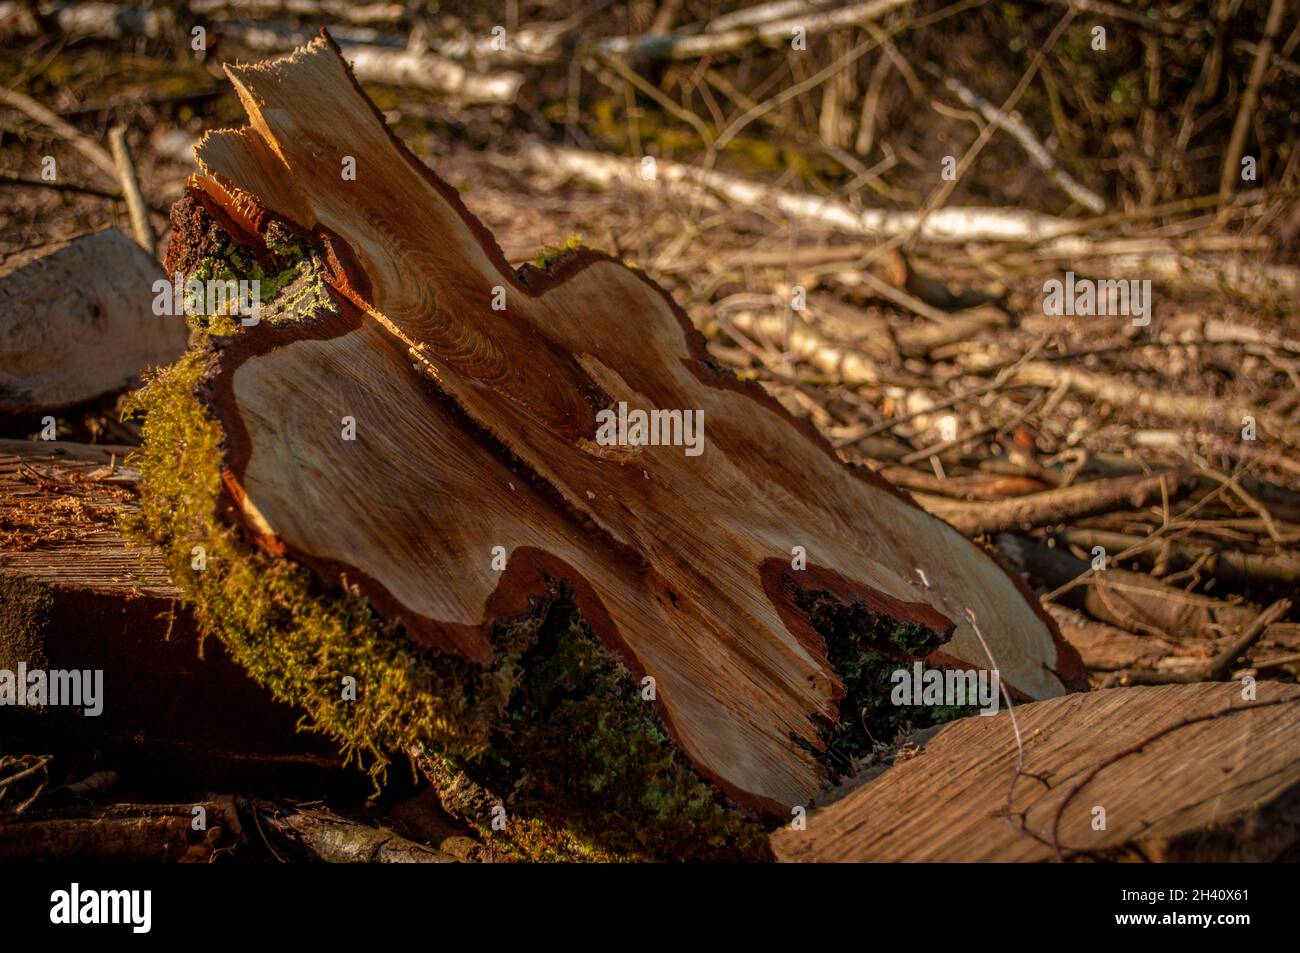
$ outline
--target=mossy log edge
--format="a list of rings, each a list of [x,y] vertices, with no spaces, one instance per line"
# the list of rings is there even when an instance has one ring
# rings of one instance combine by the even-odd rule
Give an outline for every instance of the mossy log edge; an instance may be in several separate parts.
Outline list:
[[[137,531],[164,546],[172,572],[206,628],[218,634],[239,661],[279,696],[304,706],[315,726],[330,733],[381,777],[393,751],[408,751],[438,784],[460,795],[461,813],[486,834],[528,857],[765,857],[768,819],[734,801],[701,776],[674,744],[623,661],[593,638],[565,582],[530,596],[526,609],[491,626],[491,664],[420,650],[344,576],[336,587],[321,583],[306,567],[251,546],[221,476],[231,450],[229,438],[211,412],[210,372],[224,350],[239,340],[239,328],[216,320],[200,330],[200,341],[180,363],[154,377],[135,405],[147,413],[141,463],[144,491]],[[256,224],[234,221],[201,190],[193,190],[175,209],[168,271],[230,280],[260,275],[294,304],[283,309],[283,320],[321,321],[345,305],[325,277],[337,269],[339,244],[308,235],[261,210]],[[821,620],[818,635],[856,704],[885,696],[884,667],[929,655],[951,635],[913,622],[876,626],[881,617],[866,614],[866,632]],[[818,731],[827,742],[848,728],[849,742],[824,754],[831,780],[851,771],[854,757],[867,752],[866,704]],[[559,280],[596,254],[585,250],[562,255],[543,272],[526,266],[516,274],[521,284]],[[345,696],[345,677],[364,687],[354,699]],[[1068,679],[1070,653],[1061,646],[1062,675]],[[194,571],[195,547],[202,547],[204,569]],[[483,228],[456,200],[454,204],[478,230]],[[921,723],[937,715],[914,712]],[[505,819],[505,836],[493,822]]]

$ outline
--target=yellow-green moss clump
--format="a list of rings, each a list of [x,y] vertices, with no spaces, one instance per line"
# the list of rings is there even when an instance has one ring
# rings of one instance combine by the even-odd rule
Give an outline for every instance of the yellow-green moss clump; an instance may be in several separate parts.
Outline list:
[[[560,587],[519,618],[500,622],[493,628],[494,666],[486,667],[416,650],[398,624],[383,620],[357,591],[328,590],[306,567],[257,549],[217,517],[225,435],[200,398],[219,339],[208,337],[209,327],[196,326],[198,342],[177,364],[153,374],[127,409],[143,416],[143,446],[135,457],[142,474],[140,511],[128,522],[128,533],[157,544],[203,631],[218,636],[239,663],[279,698],[304,708],[309,726],[337,738],[345,755],[366,767],[381,785],[393,753],[412,752],[453,810],[507,855],[533,859],[766,858],[765,828],[701,778],[664,732],[627,669],[595,639]],[[199,263],[197,270],[227,278],[228,260]]]
[[[127,530],[160,544],[171,575],[193,605],[203,631],[217,634],[240,663],[281,699],[304,705],[315,726],[339,738],[346,754],[367,760],[377,778],[383,774],[388,752],[429,740],[472,753],[486,743],[486,717],[502,709],[510,687],[499,671],[477,679],[469,667],[441,658],[437,668],[407,652],[397,626],[378,619],[365,599],[356,593],[321,594],[307,569],[252,548],[216,518],[224,434],[195,396],[212,353],[200,346],[172,366],[155,374],[129,405],[128,412],[144,412],[143,446],[136,457],[142,474],[141,508]],[[344,678],[355,678],[356,699],[350,700]]]
[[[544,247],[534,256],[532,263],[537,267],[544,270],[548,268],[551,263],[565,256],[569,253],[583,247],[583,237],[576,233],[569,236],[562,242],[556,245],[548,245]]]

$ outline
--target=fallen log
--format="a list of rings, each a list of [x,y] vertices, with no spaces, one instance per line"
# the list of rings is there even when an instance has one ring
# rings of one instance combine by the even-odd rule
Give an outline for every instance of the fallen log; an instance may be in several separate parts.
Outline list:
[[[1197,485],[1196,474],[1188,469],[1149,476],[1124,477],[1074,485],[995,501],[974,504],[932,496],[919,497],[919,501],[928,510],[968,535],[1027,530],[1118,509],[1139,509],[1165,499],[1176,500],[1188,495]]]
[[[1258,684],[1258,700],[1244,700],[1241,685],[1208,684],[1114,689],[1017,706],[1015,716],[1024,745],[1022,766],[1009,713],[970,717],[943,727],[910,758],[895,759],[892,767],[808,815],[805,830],[781,829],[771,838],[777,859],[788,861],[1047,861],[1051,860],[1222,861],[1272,861],[1295,857],[1300,841],[1300,753],[1293,741],[1300,724],[1300,686],[1266,682]]]
[[[763,827],[826,788],[870,742],[862,720],[901,659],[998,670],[1016,698],[1047,698],[1086,685],[1079,661],[1038,606],[994,560],[870,472],[842,465],[828,445],[754,385],[741,384],[710,359],[686,316],[642,273],[585,248],[513,273],[495,243],[449,188],[402,147],[362,92],[327,36],[283,59],[229,70],[252,125],[205,136],[188,197],[174,209],[168,269],[213,274],[254,258],[282,289],[254,326],[212,315],[201,344],[145,394],[142,517],[178,571],[196,541],[209,547],[208,573],[174,573],[202,619],[254,673],[303,703],[319,724],[382,767],[388,751],[414,749],[435,783],[462,784],[468,818],[490,836],[515,836],[522,851],[609,849],[627,856],[752,856],[766,853]],[[356,180],[339,176],[342,155],[356,157]],[[634,421],[678,422],[655,436]]]
[[[803,10],[786,15],[780,19],[761,18],[744,25],[737,25],[725,30],[710,30],[705,32],[608,38],[597,42],[597,48],[609,54],[658,60],[677,60],[694,59],[738,51],[753,43],[762,43],[770,45],[789,43],[796,34],[813,35],[831,30],[859,25],[882,18],[890,12],[908,4],[911,0],[868,0],[829,11]]]
[[[872,208],[861,209],[835,197],[796,193],[716,171],[667,160],[656,161],[654,179],[647,178],[644,163],[615,156],[569,148],[555,148],[534,141],[521,150],[521,156],[532,168],[545,173],[567,173],[602,189],[617,184],[642,191],[656,191],[672,185],[702,197],[720,196],[733,206],[752,208],[769,204],[782,214],[810,227],[826,229],[845,234],[884,238],[915,234],[918,239],[943,243],[962,243],[976,241],[1041,241],[1074,228],[1075,221],[1013,208],[986,208],[974,206],[946,206],[923,217],[915,211]]]
[[[0,861],[34,863],[78,861],[155,864],[166,863],[208,863],[233,844],[237,832],[230,827],[225,805],[218,800],[177,804],[116,804],[104,807],[82,807],[30,812],[0,823]],[[196,822],[203,817],[202,827]]]
[[[73,405],[135,385],[146,368],[172,362],[184,351],[187,333],[182,319],[153,313],[154,282],[164,276],[152,256],[116,230],[110,229],[33,252],[13,256],[0,266],[0,412],[13,413],[52,410]]]
[[[95,746],[118,766],[165,777],[183,768],[192,783],[227,784],[253,778],[313,784],[318,791],[328,775],[343,773],[341,763],[325,740],[297,733],[298,713],[251,680],[219,643],[202,644],[192,616],[179,602],[179,594],[158,551],[128,544],[118,524],[135,512],[137,471],[120,463],[131,448],[53,442],[0,440],[0,672],[82,672],[82,704],[34,706],[3,695],[8,745],[18,733],[41,745]]]
[[[1081,396],[1135,410],[1145,411],[1165,418],[1192,422],[1205,427],[1221,427],[1238,432],[1248,417],[1258,422],[1260,440],[1275,438],[1293,448],[1300,448],[1300,427],[1240,398],[1224,399],[1193,394],[1169,393],[1079,367],[1044,361],[1030,361],[1021,366],[1015,377],[1015,382],[1048,388],[1066,387]]]
[[[997,548],[1038,583],[1057,592],[1057,601],[1068,607],[1083,610],[1095,618],[1134,633],[1152,635],[1174,641],[1182,641],[1189,638],[1218,639],[1251,625],[1259,609],[1182,590],[1145,574],[1109,566],[1102,571],[1094,571],[1091,562],[1026,538],[1003,533],[996,537]]]
[[[1061,541],[1089,550],[1098,545],[1113,553],[1133,550],[1131,558],[1148,566],[1157,564],[1172,570],[1181,570],[1198,565],[1205,574],[1244,583],[1265,582],[1294,585],[1300,580],[1300,556],[1283,550],[1273,553],[1248,552],[1238,548],[1161,539],[1145,546],[1141,537],[1125,533],[1090,528],[1064,527],[1053,534]]]
[[[343,45],[342,50],[359,80],[363,82],[413,88],[444,94],[469,103],[513,103],[524,81],[523,73],[504,69],[487,73],[471,70],[450,58],[429,50],[398,48],[371,43],[350,42]],[[251,49],[267,52],[289,49],[311,37],[311,30],[265,24],[226,24],[221,32]]]
[[[391,830],[344,817],[320,805],[268,801],[260,798],[239,798],[236,802],[242,814],[254,817],[253,827],[266,836],[271,850],[294,858],[329,863],[457,863],[459,858],[404,837]]]
[[[1047,610],[1057,623],[1064,637],[1079,653],[1086,667],[1091,671],[1112,671],[1143,667],[1151,668],[1162,659],[1174,654],[1180,646],[1172,642],[1150,635],[1140,636],[1111,625],[1091,619],[1082,613],[1063,606],[1048,604]]]

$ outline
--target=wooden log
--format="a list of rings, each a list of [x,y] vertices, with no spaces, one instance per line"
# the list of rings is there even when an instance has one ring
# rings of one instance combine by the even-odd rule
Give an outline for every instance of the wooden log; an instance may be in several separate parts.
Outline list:
[[[256,327],[226,327],[162,384],[145,428],[145,513],[169,548],[215,507],[221,522],[210,534],[232,541],[218,562],[246,575],[239,593],[198,579],[192,594],[215,628],[263,675],[296,685],[305,704],[359,748],[425,745],[464,758],[478,757],[527,682],[540,719],[563,672],[529,683],[562,653],[593,653],[581,672],[604,671],[628,705],[602,724],[640,725],[681,778],[696,778],[750,816],[787,816],[837,775],[828,746],[838,726],[860,720],[839,703],[860,689],[858,669],[832,665],[843,649],[809,621],[818,597],[881,622],[889,654],[1001,669],[1003,682],[1020,698],[1050,697],[1085,684],[1077,656],[1059,641],[1050,621],[995,561],[870,472],[842,465],[828,445],[756,387],[740,383],[709,359],[687,317],[642,273],[585,248],[541,269],[510,270],[499,249],[450,188],[405,151],[361,92],[327,37],[283,59],[229,70],[253,125],[205,137],[188,207],[177,210],[171,252],[177,268],[219,255],[202,215],[220,223],[228,239],[272,268],[295,235],[323,289],[305,309],[282,299]],[[267,571],[288,577],[304,565],[301,611],[277,624],[272,642],[255,631],[266,619],[238,606],[258,603]],[[620,422],[631,412],[682,422],[655,442],[629,435]],[[568,599],[582,619],[579,629],[538,630],[538,611]],[[537,748],[512,761],[578,757],[538,727]],[[562,783],[572,801],[603,752],[594,740],[592,758]],[[644,751],[619,763],[641,785]],[[351,677],[360,696],[339,704],[337,686]],[[342,155],[357,158],[355,181],[339,176]],[[648,811],[645,788],[634,789],[628,810]],[[601,699],[565,710],[579,720]],[[967,610],[984,625],[987,652]]]
[[[1015,382],[1048,388],[1067,387],[1080,396],[1171,419],[1185,421],[1205,427],[1222,427],[1231,432],[1239,432],[1247,417],[1257,420],[1261,440],[1275,438],[1293,448],[1300,448],[1300,426],[1269,412],[1265,407],[1254,405],[1242,399],[1221,399],[1206,395],[1165,392],[1080,367],[1044,361],[1030,361],[1022,365],[1015,375]]]
[[[1058,600],[1066,606],[1086,611],[1095,618],[1135,633],[1154,635],[1178,641],[1188,638],[1219,638],[1249,625],[1258,613],[1258,609],[1182,590],[1147,575],[1110,566],[1102,572],[1093,571],[1089,561],[1078,559],[1068,552],[1010,534],[999,534],[996,538],[997,547],[1032,578],[1050,589],[1057,589],[1079,579],[1077,587],[1061,593]]]
[[[974,241],[1041,241],[1075,228],[1075,221],[1015,208],[989,208],[974,206],[946,206],[923,217],[915,211],[874,208],[861,209],[833,197],[798,193],[774,188],[768,184],[668,160],[657,160],[653,180],[646,178],[643,165],[635,160],[569,148],[552,147],[534,142],[520,150],[520,157],[539,172],[569,174],[602,189],[617,184],[640,191],[653,192],[674,186],[693,195],[711,198],[715,193],[732,206],[755,208],[770,204],[781,214],[806,225],[845,234],[885,238],[913,234],[920,240],[957,244]]]
[[[0,823],[0,862],[41,863],[79,861],[155,864],[166,863],[210,863],[220,851],[233,845],[237,830],[231,828],[224,803],[218,801],[203,801],[190,804],[116,804],[104,807],[82,807],[32,811]],[[204,817],[204,826],[196,828],[196,817]]]
[[[99,714],[87,717],[78,709],[24,707],[7,713],[8,745],[18,732],[34,745],[112,743],[116,759],[137,759],[141,770],[160,774],[182,766],[196,783],[223,784],[254,777],[320,784],[325,776],[341,772],[341,764],[327,741],[297,732],[299,713],[250,679],[218,642],[202,644],[193,617],[179,602],[179,595],[157,550],[129,544],[118,523],[135,512],[138,471],[121,463],[131,448],[58,442],[0,440],[0,669],[103,671]],[[18,727],[12,719],[20,712],[33,719]]]
[[[152,256],[115,229],[110,229],[12,258],[0,266],[0,412],[14,413],[56,409],[81,403],[135,385],[146,368],[173,362],[184,350],[188,332],[181,318],[153,314],[153,283],[164,276]]]
[[[1204,861],[1272,861],[1295,857],[1300,844],[1300,753],[1293,741],[1300,724],[1300,686],[1261,682],[1257,700],[1243,700],[1241,684],[1207,684],[1112,689],[1018,706],[1014,712],[1024,744],[1023,769],[1018,772],[1019,752],[1009,713],[970,717],[940,728],[916,753],[856,787],[849,784],[838,799],[808,814],[805,831],[783,829],[772,835],[774,854],[784,861],[932,861],[983,862],[1071,860]]]
[[[394,47],[373,43],[345,42],[342,49],[357,78],[363,82],[414,88],[447,95],[469,103],[512,103],[524,82],[524,74],[514,71],[476,72],[449,58],[429,50]],[[221,29],[224,34],[252,49],[263,51],[277,51],[288,49],[310,38],[311,30],[265,24],[227,24]]]
[[[829,11],[805,9],[778,19],[761,18],[746,25],[694,34],[673,34],[610,38],[597,42],[597,48],[609,54],[658,60],[678,60],[695,59],[738,51],[754,43],[773,45],[790,43],[797,30],[809,36],[874,21],[907,4],[911,0],[866,0]]]
[[[1047,610],[1056,621],[1067,641],[1078,650],[1085,665],[1091,671],[1112,671],[1140,667],[1152,667],[1162,659],[1173,654],[1180,647],[1186,647],[1189,640],[1183,640],[1177,644],[1154,636],[1146,635],[1140,636],[1111,625],[1091,619],[1082,613],[1062,606],[1048,605]]]
[[[1232,580],[1240,583],[1261,582],[1295,585],[1300,579],[1300,555],[1284,550],[1273,553],[1261,553],[1215,544],[1188,543],[1177,540],[1161,540],[1134,553],[1132,558],[1146,566],[1159,564],[1173,570],[1199,566],[1206,575]],[[1087,528],[1064,527],[1053,534],[1058,540],[1089,550],[1100,545],[1112,554],[1139,547],[1143,539],[1126,533]]]
[[[1118,509],[1137,510],[1165,499],[1176,500],[1188,495],[1197,485],[1196,475],[1190,469],[1147,476],[1124,477],[1063,487],[992,502],[971,503],[930,496],[921,497],[920,502],[928,510],[969,535],[1027,530]]]
[[[278,851],[291,857],[329,863],[457,863],[460,858],[404,837],[389,829],[347,818],[319,805],[274,802],[258,798],[237,800],[242,813],[255,815],[257,828],[277,841]]]

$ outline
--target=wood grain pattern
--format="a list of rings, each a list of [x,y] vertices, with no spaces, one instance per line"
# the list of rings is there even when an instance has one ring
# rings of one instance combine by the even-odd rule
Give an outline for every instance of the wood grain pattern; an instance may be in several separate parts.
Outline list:
[[[123,464],[130,447],[36,441],[0,440],[0,498],[4,509],[0,521],[0,574],[45,586],[132,598],[142,596],[173,600],[180,596],[156,551],[128,545],[117,526],[118,519],[136,508],[131,488],[139,474]]]
[[[1063,857],[1166,861],[1273,861],[1300,845],[1300,751],[1294,743],[1300,724],[1300,686],[1262,682],[1255,702],[1243,700],[1240,683],[1215,683],[1115,689],[1068,696],[1018,707],[1015,712],[1025,743],[1024,773],[1016,782],[1010,812],[1031,834],[1007,818],[1008,796],[1017,766],[1017,746],[1008,713],[967,718],[939,729],[915,757],[902,761],[807,817],[807,830],[780,829],[771,838],[777,858],[788,861],[1046,861],[1056,857],[1050,840],[1055,814],[1068,795],[1099,764],[1115,757],[1066,804],[1057,831]],[[1215,714],[1230,707],[1243,710],[1174,729],[1125,757],[1115,756],[1181,721]],[[1105,830],[1093,829],[1095,807],[1105,808]]]
[[[817,725],[835,722],[843,689],[820,637],[794,605],[795,588],[823,590],[890,616],[953,633],[936,661],[991,666],[964,613],[974,610],[1006,684],[1022,698],[1046,698],[1083,684],[1081,666],[1032,597],[982,551],[873,474],[845,466],[811,429],[795,422],[757,387],[741,384],[711,361],[684,313],[642,273],[588,249],[575,252],[545,271],[510,269],[496,244],[448,186],[422,166],[389,132],[324,36],[286,58],[227,69],[249,114],[249,127],[208,134],[196,151],[203,173],[191,181],[243,242],[257,245],[273,221],[309,236],[324,250],[337,313],[300,324],[247,328],[222,352],[213,374],[213,405],[230,441],[225,484],[242,523],[268,551],[302,560],[330,581],[346,577],[428,648],[490,663],[489,626],[559,580],[569,585],[594,633],[638,675],[656,679],[658,712],[678,744],[703,774],[743,803],[786,816],[828,783]],[[703,411],[704,453],[690,458],[680,446],[601,447],[595,439],[598,412],[622,402],[633,408]],[[356,418],[356,441],[340,439],[341,417]],[[790,569],[794,546],[807,547],[807,570]],[[510,554],[504,573],[491,568],[494,545]],[[346,156],[356,159],[355,181],[339,174]]]

